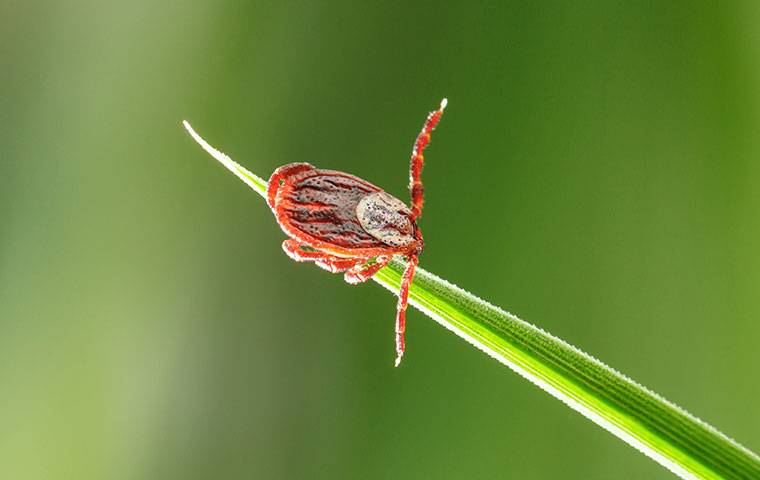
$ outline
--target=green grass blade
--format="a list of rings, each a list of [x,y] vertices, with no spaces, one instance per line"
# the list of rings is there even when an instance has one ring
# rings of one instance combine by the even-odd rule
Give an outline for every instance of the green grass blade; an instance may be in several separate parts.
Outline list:
[[[739,479],[760,478],[760,457],[694,416],[569,344],[418,267],[410,293],[410,304],[434,320],[494,358],[682,478],[724,478]],[[266,182],[209,145],[185,122],[185,126],[197,142],[210,154],[262,196],[266,196]],[[374,280],[395,294],[398,290],[404,265],[399,261],[395,261],[375,275]]]
[[[195,141],[208,153],[254,190],[266,199],[267,182],[246,169],[234,161],[226,155],[213,147],[204,140],[200,135],[196,133],[192,127],[187,121],[183,121],[183,125]]]
[[[760,478],[760,458],[713,428],[671,403],[567,343],[445,281],[419,268],[410,295],[410,303],[431,318],[537,385],[596,423],[683,478]],[[375,280],[393,292],[398,292],[403,266],[402,262],[395,262],[376,274]]]

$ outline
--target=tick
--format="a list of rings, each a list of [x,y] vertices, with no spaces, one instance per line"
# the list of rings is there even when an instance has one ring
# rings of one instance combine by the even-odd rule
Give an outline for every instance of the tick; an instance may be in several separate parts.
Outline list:
[[[395,255],[404,256],[407,262],[398,295],[395,329],[396,356],[395,365],[399,365],[405,349],[405,323],[409,289],[424,245],[421,231],[417,224],[423,208],[423,188],[421,174],[424,162],[423,151],[429,144],[432,132],[437,125],[448,101],[443,99],[438,109],[430,112],[413,146],[410,165],[410,206],[378,187],[353,175],[337,171],[318,169],[307,163],[294,163],[282,166],[275,170],[268,182],[267,201],[282,229],[290,238],[282,243],[283,251],[296,262],[313,262],[318,266],[333,273],[344,273],[344,280],[352,285],[368,280],[391,261]]]

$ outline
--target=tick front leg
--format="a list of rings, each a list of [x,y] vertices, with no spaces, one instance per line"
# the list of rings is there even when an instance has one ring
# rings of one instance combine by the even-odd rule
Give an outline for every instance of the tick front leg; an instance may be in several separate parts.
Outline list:
[[[293,239],[283,241],[282,247],[285,253],[293,260],[299,262],[313,262],[318,266],[332,273],[337,273],[344,272],[356,266],[361,260],[337,257],[320,251],[312,251],[304,250],[300,244]]]
[[[411,256],[408,260],[407,266],[403,274],[398,298],[396,324],[395,328],[396,340],[396,347],[397,357],[395,361],[395,366],[398,367],[405,351],[405,336],[406,314],[408,300],[409,288],[413,280],[416,267],[418,263],[418,256]]]
[[[424,163],[424,159],[423,152],[427,146],[430,140],[432,132],[437,125],[447,104],[447,100],[443,99],[438,110],[430,112],[419,134],[414,143],[410,165],[410,184],[411,208],[412,212],[411,217],[412,221],[416,220],[422,213],[424,199],[423,197],[424,189],[421,179],[421,174]]]
[[[392,258],[391,256],[377,256],[374,264],[367,266],[365,264],[368,259],[365,259],[345,273],[344,278],[347,283],[352,284],[356,284],[361,283],[367,280],[377,273],[382,268],[388,264]]]

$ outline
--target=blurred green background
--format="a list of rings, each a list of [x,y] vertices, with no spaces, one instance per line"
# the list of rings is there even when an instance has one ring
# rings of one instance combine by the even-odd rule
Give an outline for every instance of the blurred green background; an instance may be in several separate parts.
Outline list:
[[[406,199],[408,159],[413,139],[427,112],[448,96],[450,105],[427,153],[424,267],[562,337],[688,409],[754,450],[760,449],[760,252],[760,5],[756,2],[507,2],[450,4],[193,1],[71,2],[0,0],[0,477],[9,479],[408,478],[671,478],[667,471],[416,312],[410,312],[407,355],[401,369],[392,368],[394,298],[373,283],[353,287],[314,266],[292,263],[279,249],[284,236],[261,199],[194,145],[179,123],[185,117],[212,143],[263,177],[280,164],[299,161],[355,173]]]

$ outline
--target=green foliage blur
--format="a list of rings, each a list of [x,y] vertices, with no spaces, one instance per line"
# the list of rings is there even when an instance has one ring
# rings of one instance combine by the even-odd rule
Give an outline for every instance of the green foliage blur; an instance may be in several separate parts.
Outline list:
[[[425,478],[615,479],[672,478],[667,471],[426,318],[410,310],[406,360],[393,369],[394,298],[372,283],[354,287],[315,267],[291,262],[279,248],[284,236],[261,199],[194,145],[179,123],[187,118],[210,142],[265,179],[280,164],[298,161],[357,174],[405,199],[411,144],[427,112],[446,96],[450,104],[426,155],[423,267],[560,336],[688,409],[755,451],[760,450],[760,249],[760,2],[560,2],[426,3],[143,1],[124,2],[0,0],[0,479]]]

